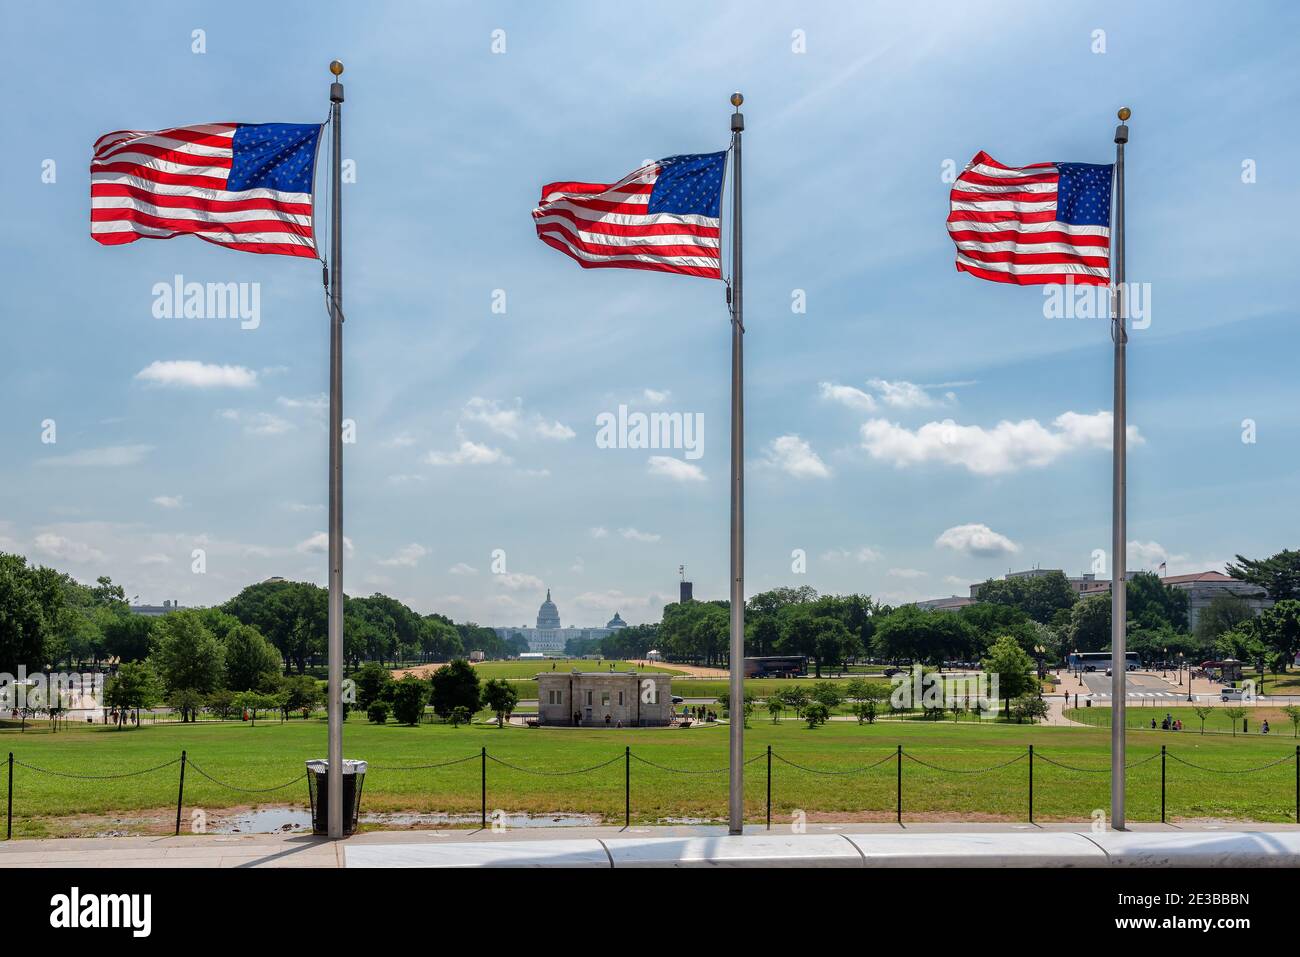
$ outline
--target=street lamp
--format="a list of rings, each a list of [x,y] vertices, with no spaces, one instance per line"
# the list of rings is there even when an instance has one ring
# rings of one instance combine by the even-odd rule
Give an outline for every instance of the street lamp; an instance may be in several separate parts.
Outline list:
[[[1082,661],[1078,658],[1079,654],[1077,647],[1074,651],[1075,664],[1076,668],[1076,675],[1079,687],[1083,687],[1082,675],[1083,671]]]
[[[1165,646],[1162,650],[1162,677],[1167,677],[1167,654],[1168,650]]]

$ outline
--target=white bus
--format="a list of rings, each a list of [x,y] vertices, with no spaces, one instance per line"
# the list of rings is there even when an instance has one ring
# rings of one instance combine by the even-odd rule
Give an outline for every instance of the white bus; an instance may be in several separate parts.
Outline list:
[[[1068,656],[1068,663],[1071,670],[1090,672],[1111,668],[1112,656],[1111,652],[1106,652],[1091,652],[1073,653]],[[1134,652],[1126,652],[1126,670],[1131,672],[1139,670],[1141,663],[1138,654]]]

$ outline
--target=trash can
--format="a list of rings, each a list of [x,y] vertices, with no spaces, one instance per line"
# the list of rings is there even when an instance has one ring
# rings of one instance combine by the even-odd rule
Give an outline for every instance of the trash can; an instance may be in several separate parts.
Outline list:
[[[325,758],[306,761],[309,794],[312,816],[313,834],[328,835],[328,787],[327,782],[329,763]],[[342,769],[343,797],[343,831],[345,835],[354,833],[358,823],[360,801],[368,762],[361,760],[344,759]]]

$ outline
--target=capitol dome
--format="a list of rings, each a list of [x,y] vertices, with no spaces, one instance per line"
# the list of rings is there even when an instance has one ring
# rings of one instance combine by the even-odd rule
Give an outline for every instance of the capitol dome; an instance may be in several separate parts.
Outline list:
[[[608,621],[605,627],[609,629],[619,629],[627,627],[627,623],[621,618],[619,613],[616,612],[615,616]]]
[[[558,609],[551,599],[551,594],[548,587],[546,600],[541,604],[537,617],[537,630],[559,630],[561,626]]]

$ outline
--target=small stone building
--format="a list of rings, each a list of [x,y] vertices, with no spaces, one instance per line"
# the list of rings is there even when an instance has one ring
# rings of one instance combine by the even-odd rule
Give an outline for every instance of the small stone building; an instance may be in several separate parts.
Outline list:
[[[671,676],[660,673],[616,672],[574,672],[545,672],[537,675],[539,698],[539,723],[544,726],[624,727],[667,726],[672,717]]]

